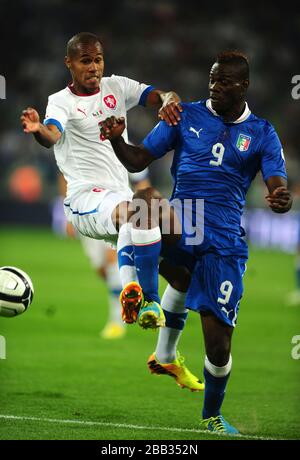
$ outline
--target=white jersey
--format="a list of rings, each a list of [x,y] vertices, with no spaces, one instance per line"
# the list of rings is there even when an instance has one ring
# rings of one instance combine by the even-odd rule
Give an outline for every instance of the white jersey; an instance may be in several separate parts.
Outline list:
[[[67,182],[67,196],[69,197],[80,190],[95,187],[115,191],[128,191],[128,173],[116,156],[108,140],[101,138],[98,123],[111,116],[126,118],[126,111],[133,107],[144,102],[152,87],[121,76],[112,75],[111,77],[102,77],[98,92],[91,95],[78,95],[73,93],[71,85],[49,97],[44,124],[55,124],[63,134],[54,147],[54,151],[57,164]],[[128,140],[126,128],[123,134],[126,143]]]

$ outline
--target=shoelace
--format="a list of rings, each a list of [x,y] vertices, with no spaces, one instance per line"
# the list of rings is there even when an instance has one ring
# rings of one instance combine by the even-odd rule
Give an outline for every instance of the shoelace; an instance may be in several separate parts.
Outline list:
[[[225,430],[224,422],[225,422],[222,416],[215,416],[217,417],[212,417],[209,419],[209,423],[211,423],[214,427],[218,431],[224,432]]]
[[[180,351],[177,351],[177,355],[176,358],[180,365],[184,365],[183,364],[185,360],[185,358],[178,352]]]
[[[187,368],[184,364],[185,359],[177,350],[177,355],[176,360],[178,361],[179,365],[182,369],[182,370],[187,376],[188,377],[192,378],[194,377],[193,375]]]

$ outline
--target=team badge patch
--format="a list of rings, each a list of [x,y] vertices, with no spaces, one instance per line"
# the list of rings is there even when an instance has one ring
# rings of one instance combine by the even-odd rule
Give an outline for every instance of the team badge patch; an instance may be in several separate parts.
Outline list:
[[[247,151],[249,147],[251,141],[251,137],[244,134],[240,133],[236,144],[237,148],[242,152]]]
[[[113,97],[115,96],[111,94],[106,96],[103,99],[107,107],[114,110],[116,108],[117,102],[115,97]]]

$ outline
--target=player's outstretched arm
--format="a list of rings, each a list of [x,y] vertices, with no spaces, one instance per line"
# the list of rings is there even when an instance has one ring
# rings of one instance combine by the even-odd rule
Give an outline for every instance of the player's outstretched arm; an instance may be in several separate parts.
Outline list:
[[[163,120],[170,126],[177,125],[181,118],[180,114],[183,110],[180,104],[181,100],[178,94],[172,91],[166,92],[160,90],[154,89],[148,95],[146,105],[149,106],[156,106],[162,104],[160,108],[158,113],[158,117]]]
[[[139,146],[128,145],[123,139],[122,134],[125,128],[125,121],[124,117],[117,118],[113,117],[110,117],[99,123],[101,133],[106,139],[110,141],[116,155],[121,162],[129,172],[139,172],[146,168],[155,158],[145,149],[143,145]]]
[[[39,144],[45,147],[49,148],[55,144],[59,139],[61,137],[61,133],[58,128],[54,125],[44,125],[40,122],[40,118],[38,112],[30,107],[22,112],[21,121],[22,126],[25,133],[32,133]]]
[[[280,176],[271,176],[266,182],[268,189],[269,193],[266,197],[269,206],[273,212],[280,213],[284,213],[290,210],[292,205],[293,200],[291,192],[287,188],[287,183],[286,179]]]

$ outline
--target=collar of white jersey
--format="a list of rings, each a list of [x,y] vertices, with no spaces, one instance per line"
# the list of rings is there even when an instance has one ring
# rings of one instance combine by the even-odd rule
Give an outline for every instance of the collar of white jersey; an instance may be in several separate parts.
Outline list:
[[[248,106],[247,102],[245,102],[245,108],[243,112],[239,118],[232,122],[232,123],[236,124],[244,122],[249,116],[250,116],[251,112]],[[212,108],[211,101],[211,99],[207,99],[206,102],[206,106],[215,116],[219,116],[216,111]]]
[[[94,95],[99,93],[100,91],[100,84],[99,87],[92,93],[78,93],[74,90],[73,83],[74,82],[70,82],[67,86],[67,89],[73,94],[78,97],[87,97],[94,96]]]

